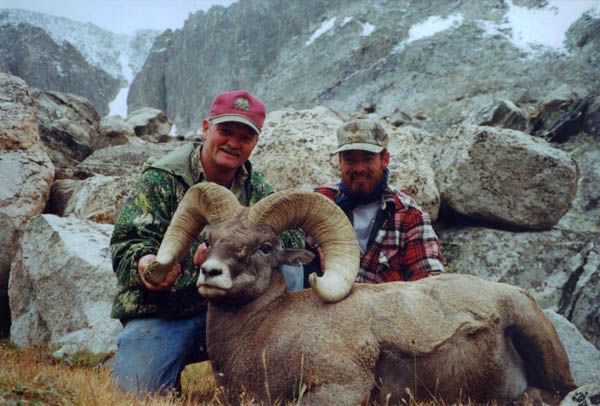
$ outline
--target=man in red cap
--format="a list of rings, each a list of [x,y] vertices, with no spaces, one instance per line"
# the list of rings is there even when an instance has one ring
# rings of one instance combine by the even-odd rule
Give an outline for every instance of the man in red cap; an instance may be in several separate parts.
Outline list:
[[[113,381],[125,391],[142,397],[147,393],[160,393],[179,388],[180,377],[185,365],[207,359],[205,348],[206,300],[199,295],[195,286],[199,270],[195,265],[192,253],[196,253],[196,263],[203,252],[202,237],[198,238],[183,261],[172,269],[162,283],[155,285],[143,277],[144,268],[154,259],[160,243],[179,202],[190,186],[205,181],[215,182],[230,189],[242,205],[249,206],[275,191],[260,174],[253,170],[248,159],[257,143],[265,117],[265,108],[262,102],[246,91],[232,91],[218,94],[213,102],[209,115],[202,123],[203,141],[197,144],[190,143],[145,166],[134,193],[126,202],[116,221],[110,244],[114,271],[117,275],[118,285],[111,316],[119,319],[125,327],[118,338],[118,349],[113,372]],[[303,247],[303,238],[298,232],[289,232],[281,236],[286,247]],[[301,284],[302,271],[295,270]],[[288,276],[295,271],[287,270]]]

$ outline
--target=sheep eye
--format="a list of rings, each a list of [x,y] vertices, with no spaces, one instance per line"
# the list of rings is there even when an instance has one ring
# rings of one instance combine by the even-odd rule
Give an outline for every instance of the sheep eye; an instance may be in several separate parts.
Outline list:
[[[272,250],[273,248],[271,244],[269,243],[264,243],[260,246],[259,250],[264,254],[269,254]]]

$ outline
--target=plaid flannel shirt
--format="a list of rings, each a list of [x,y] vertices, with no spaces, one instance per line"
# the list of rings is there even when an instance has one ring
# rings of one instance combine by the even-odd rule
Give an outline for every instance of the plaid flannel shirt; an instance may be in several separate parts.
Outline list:
[[[373,227],[365,253],[361,256],[359,273],[355,282],[378,283],[397,281],[413,281],[444,271],[443,261],[437,236],[431,225],[429,215],[423,211],[413,199],[403,193],[387,187],[383,195],[382,204]],[[335,201],[339,193],[339,184],[330,184],[315,189],[315,191]],[[352,213],[347,213],[350,218]]]

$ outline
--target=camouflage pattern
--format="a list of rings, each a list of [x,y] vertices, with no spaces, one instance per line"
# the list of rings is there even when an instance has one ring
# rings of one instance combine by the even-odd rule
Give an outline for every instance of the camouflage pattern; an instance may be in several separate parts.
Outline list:
[[[384,128],[375,121],[368,119],[357,119],[347,123],[337,130],[338,147],[334,153],[350,150],[362,150],[375,153],[379,153],[386,149],[388,145],[388,136]]]
[[[189,187],[182,178],[168,171],[149,166],[143,173],[137,183],[134,191],[126,201],[116,221],[110,244],[113,268],[118,280],[117,292],[112,308],[111,317],[124,321],[131,318],[146,317],[157,317],[174,318],[194,315],[206,309],[206,301],[197,292],[195,284],[200,270],[193,265],[192,258],[197,246],[202,242],[200,236],[193,242],[190,251],[181,264],[181,273],[176,282],[169,290],[158,292],[148,291],[142,284],[137,269],[138,260],[144,255],[157,253],[161,240],[180,201]],[[240,203],[252,205],[267,195],[274,193],[274,189],[259,173],[252,171],[248,163],[250,183],[247,202]],[[289,231],[280,236],[286,247],[300,248],[304,246],[304,235],[297,231]]]

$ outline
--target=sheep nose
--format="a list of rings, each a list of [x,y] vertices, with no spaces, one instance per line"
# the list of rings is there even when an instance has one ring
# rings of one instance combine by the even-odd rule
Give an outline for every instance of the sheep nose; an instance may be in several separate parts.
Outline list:
[[[203,266],[201,268],[201,272],[205,277],[206,278],[216,277],[222,275],[223,273],[222,269],[218,268],[210,268]]]

